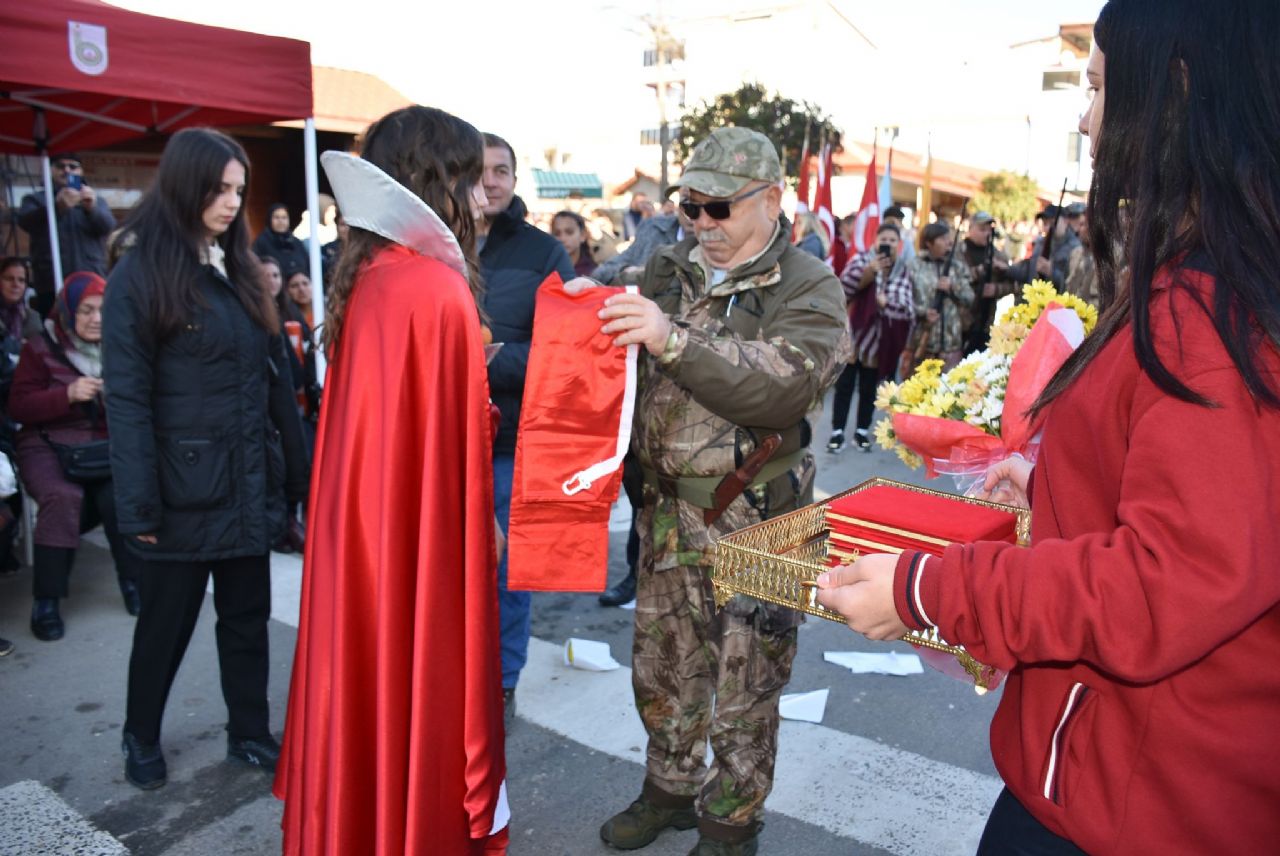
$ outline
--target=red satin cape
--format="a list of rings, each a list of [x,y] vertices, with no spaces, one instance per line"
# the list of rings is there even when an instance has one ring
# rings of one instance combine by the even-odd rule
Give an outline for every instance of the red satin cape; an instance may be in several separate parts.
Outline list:
[[[273,792],[284,801],[284,854],[308,856],[390,856],[494,852],[507,833],[492,834],[496,814],[505,821],[505,770],[500,669],[488,385],[477,311],[463,278],[442,263],[395,244],[379,251],[360,274],[347,308],[340,345],[329,371],[314,460],[298,639],[282,756]]]

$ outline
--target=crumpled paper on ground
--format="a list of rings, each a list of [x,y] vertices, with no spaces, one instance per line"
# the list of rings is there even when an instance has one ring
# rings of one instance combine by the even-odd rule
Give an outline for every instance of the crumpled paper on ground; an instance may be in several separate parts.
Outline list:
[[[620,668],[620,664],[612,657],[609,643],[575,638],[569,638],[565,644],[564,653],[564,664],[585,671],[608,671]]]
[[[829,688],[802,693],[786,694],[781,696],[779,707],[780,716],[784,719],[817,723],[822,723],[829,692]]]
[[[845,651],[837,652],[828,651],[823,654],[825,661],[848,668],[855,674],[881,674],[899,676],[904,676],[923,673],[923,666],[918,655],[892,651],[885,653],[876,653]]]

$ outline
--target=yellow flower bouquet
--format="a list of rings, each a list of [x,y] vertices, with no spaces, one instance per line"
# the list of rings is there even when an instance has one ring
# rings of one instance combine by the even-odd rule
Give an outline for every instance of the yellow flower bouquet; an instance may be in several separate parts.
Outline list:
[[[1074,295],[1058,293],[1050,283],[1037,281],[1022,288],[1024,301],[1005,310],[991,327],[988,348],[968,355],[952,369],[944,372],[942,360],[924,360],[902,384],[887,381],[878,388],[876,406],[891,415],[876,426],[875,435],[880,447],[896,452],[910,467],[924,466],[930,478],[942,473],[965,479],[981,478],[991,464],[1015,452],[1034,459],[1039,425],[1028,418],[1027,411],[1063,363],[1097,323],[1097,310]]]

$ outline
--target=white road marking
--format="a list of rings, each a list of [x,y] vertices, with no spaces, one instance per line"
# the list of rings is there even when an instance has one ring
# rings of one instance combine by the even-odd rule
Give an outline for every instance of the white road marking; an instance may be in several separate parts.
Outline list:
[[[95,827],[67,804],[58,794],[36,781],[24,780],[0,789],[0,854],[39,854],[49,856],[128,856],[128,849],[109,834]]]

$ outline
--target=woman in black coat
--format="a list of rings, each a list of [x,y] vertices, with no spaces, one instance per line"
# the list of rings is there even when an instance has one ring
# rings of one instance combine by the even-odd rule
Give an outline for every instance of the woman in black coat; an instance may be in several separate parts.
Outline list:
[[[273,769],[280,748],[269,732],[267,698],[270,597],[269,549],[284,527],[286,501],[304,499],[307,481],[306,457],[279,322],[259,265],[252,257],[241,207],[249,163],[240,144],[215,130],[189,129],[177,133],[166,146],[153,187],[135,211],[125,233],[137,240],[110,276],[104,315],[104,371],[119,529],[141,556],[137,575],[141,604],[131,657],[123,741],[126,778],[141,789],[164,785],[167,773],[159,741],[164,704],[200,611],[209,575],[213,575],[219,659],[228,714],[228,757]]]
[[[309,269],[309,260],[306,247],[290,230],[291,221],[287,206],[283,203],[272,203],[268,210],[267,225],[253,243],[252,250],[260,258],[272,257],[278,261],[282,272],[286,272],[295,267],[299,269]]]

